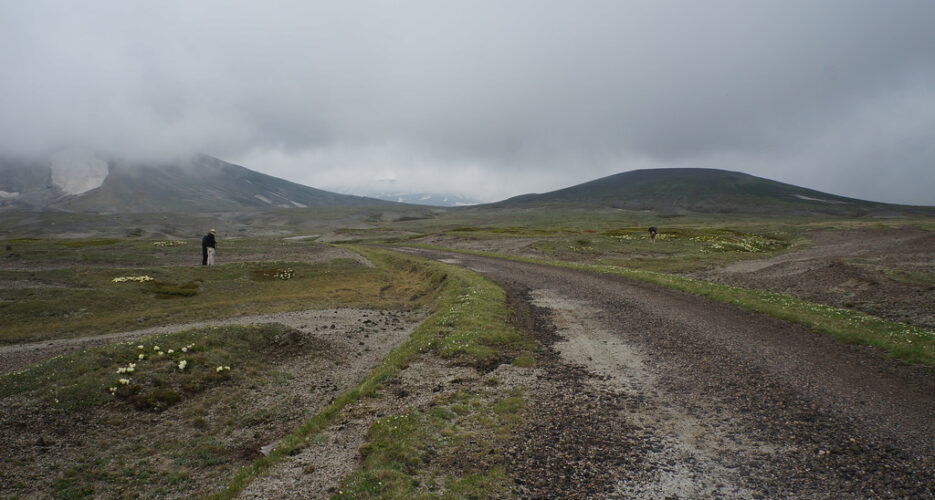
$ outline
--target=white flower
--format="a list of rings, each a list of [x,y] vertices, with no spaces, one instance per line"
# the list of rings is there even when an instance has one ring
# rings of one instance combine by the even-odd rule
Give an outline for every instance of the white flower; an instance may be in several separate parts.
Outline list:
[[[139,345],[138,344],[137,349],[141,349],[140,350],[144,349],[144,346],[143,345]]]
[[[139,354],[138,358],[139,360],[143,360],[145,359],[145,355],[143,354]]]
[[[158,351],[160,350],[159,346],[154,346],[153,349],[154,351]]]
[[[123,367],[119,367],[116,372],[117,373],[119,374],[126,373],[127,369],[128,368]]]
[[[120,380],[119,378],[119,383],[123,385],[127,385],[130,383],[130,379],[126,378],[121,378]]]
[[[180,350],[184,353],[187,353],[188,349],[187,347],[184,347]]]
[[[162,351],[159,351],[158,354],[159,356],[163,356],[166,354]]]
[[[185,360],[181,360],[178,364],[179,371],[180,370],[184,370],[187,365],[187,361]]]
[[[166,352],[168,352],[168,354],[174,354],[175,350],[174,352],[174,349],[170,349]]]
[[[117,387],[109,387],[108,389],[112,394],[116,392],[117,391]]]
[[[224,370],[224,367],[222,366],[218,366],[216,369],[217,372],[220,372]]]

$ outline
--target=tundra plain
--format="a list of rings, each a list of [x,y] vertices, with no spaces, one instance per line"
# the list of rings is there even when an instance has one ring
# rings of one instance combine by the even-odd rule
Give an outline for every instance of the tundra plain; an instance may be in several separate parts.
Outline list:
[[[297,211],[265,217],[227,215],[219,228],[218,266],[201,267],[199,240],[167,218],[134,217],[129,229],[87,216],[69,219],[67,235],[29,234],[25,226],[7,227],[0,278],[2,430],[6,444],[0,476],[4,497],[434,498],[797,497],[932,497],[931,433],[932,382],[935,363],[935,221],[929,218],[878,219],[704,215],[660,216],[645,212],[506,209],[497,211]],[[893,395],[855,398],[866,372],[897,385]],[[655,244],[647,238],[650,224],[661,231]],[[700,324],[737,315],[723,326]],[[763,332],[787,339],[772,346]],[[709,381],[708,393],[691,385]]]

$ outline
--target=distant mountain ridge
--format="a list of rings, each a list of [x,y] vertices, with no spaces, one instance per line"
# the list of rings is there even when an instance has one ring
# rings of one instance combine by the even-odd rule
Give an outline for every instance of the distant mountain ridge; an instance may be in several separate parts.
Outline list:
[[[413,193],[407,192],[372,192],[367,194],[372,197],[383,200],[409,204],[443,207],[452,207],[474,205],[481,203],[479,200],[458,194],[418,192]]]
[[[129,213],[231,211],[270,208],[332,207],[349,206],[371,207],[388,205],[390,202],[364,197],[338,194],[305,186],[264,174],[205,155],[198,155],[175,162],[132,163],[115,159],[106,160],[92,156],[79,158],[73,165],[57,166],[56,162],[26,162],[0,158],[0,209],[104,213]]]
[[[637,170],[612,175],[548,193],[522,195],[485,206],[505,208],[560,206],[577,207],[601,207],[674,213],[732,213],[801,215],[814,214],[845,215],[851,216],[920,214],[935,215],[935,207],[919,207],[873,202],[840,196],[753,176],[745,173],[705,168],[666,168]]]

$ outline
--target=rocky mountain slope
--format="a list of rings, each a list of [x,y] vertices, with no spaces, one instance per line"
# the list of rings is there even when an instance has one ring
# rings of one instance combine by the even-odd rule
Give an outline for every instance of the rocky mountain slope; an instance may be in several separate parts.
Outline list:
[[[348,206],[367,207],[385,206],[392,203],[371,198],[337,194],[293,183],[204,155],[170,161],[139,163],[78,152],[54,154],[49,160],[25,161],[0,157],[0,210],[56,211],[88,213],[125,213],[238,211],[269,208],[338,207]]]

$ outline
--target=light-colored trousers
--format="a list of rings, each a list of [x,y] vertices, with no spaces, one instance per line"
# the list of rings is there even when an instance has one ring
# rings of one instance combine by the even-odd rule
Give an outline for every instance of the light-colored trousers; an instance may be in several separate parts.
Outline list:
[[[207,265],[214,265],[215,263],[215,248],[208,247],[207,250]]]

